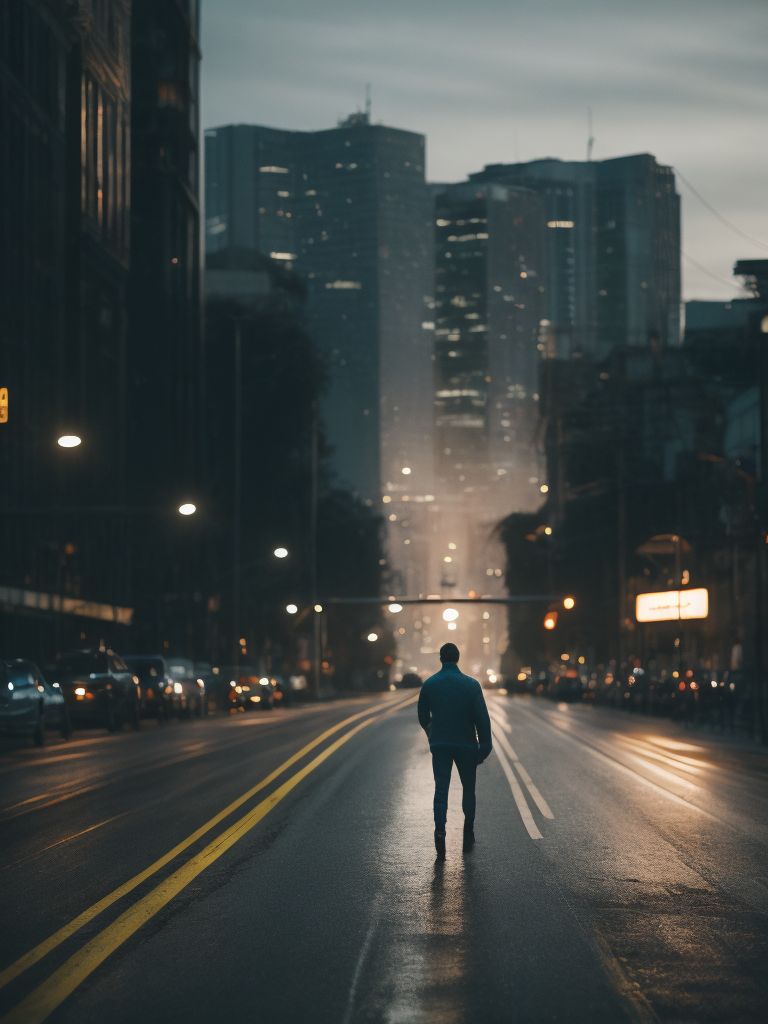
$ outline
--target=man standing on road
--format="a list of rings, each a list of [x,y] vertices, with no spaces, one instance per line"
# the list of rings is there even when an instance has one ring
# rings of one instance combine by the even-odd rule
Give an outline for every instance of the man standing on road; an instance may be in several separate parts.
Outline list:
[[[490,720],[480,683],[460,671],[458,667],[459,651],[455,644],[447,643],[439,651],[442,669],[423,684],[418,703],[418,719],[429,740],[435,783],[434,809],[435,831],[435,846],[439,858],[445,857],[445,832],[450,781],[453,763],[457,766],[463,789],[462,806],[464,814],[464,848],[469,850],[474,842],[475,795],[476,767],[490,755],[492,747]]]

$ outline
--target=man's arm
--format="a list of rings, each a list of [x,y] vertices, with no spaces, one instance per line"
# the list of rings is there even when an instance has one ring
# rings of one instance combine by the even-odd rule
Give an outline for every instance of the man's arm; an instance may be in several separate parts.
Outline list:
[[[476,683],[476,688],[473,705],[474,721],[479,743],[478,758],[478,763],[482,763],[489,755],[492,749],[491,723],[482,689],[479,683]]]
[[[429,737],[432,716],[429,704],[429,698],[425,687],[421,688],[417,707],[419,723]]]

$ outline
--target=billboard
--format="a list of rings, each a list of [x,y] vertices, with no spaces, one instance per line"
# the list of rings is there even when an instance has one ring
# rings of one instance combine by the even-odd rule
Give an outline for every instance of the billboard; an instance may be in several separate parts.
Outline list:
[[[636,598],[636,618],[638,622],[698,619],[708,617],[708,590],[704,588],[696,588],[691,590],[662,592],[639,594]]]

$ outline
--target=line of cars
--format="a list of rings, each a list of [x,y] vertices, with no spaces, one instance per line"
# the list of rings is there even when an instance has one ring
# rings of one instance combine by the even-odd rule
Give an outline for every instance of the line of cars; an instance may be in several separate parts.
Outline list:
[[[101,726],[114,733],[127,724],[138,730],[142,717],[152,717],[167,722],[173,715],[182,718],[202,717],[206,712],[206,684],[190,660],[181,658],[166,659],[157,655],[139,655],[123,658],[110,649],[100,648],[70,651],[61,655],[42,672],[35,663],[26,659],[0,660],[0,732],[18,736],[29,736],[38,746],[44,743],[46,729],[57,729],[66,740],[71,736],[73,726]]]

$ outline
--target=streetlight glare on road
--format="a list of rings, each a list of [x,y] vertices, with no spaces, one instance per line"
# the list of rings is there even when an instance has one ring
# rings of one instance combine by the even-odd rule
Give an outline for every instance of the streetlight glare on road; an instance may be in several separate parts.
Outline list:
[[[178,507],[178,511],[181,515],[188,516],[194,514],[197,510],[196,505],[192,503],[184,503]]]
[[[81,436],[71,434],[60,435],[56,442],[61,448],[73,448],[79,446],[82,442]]]

